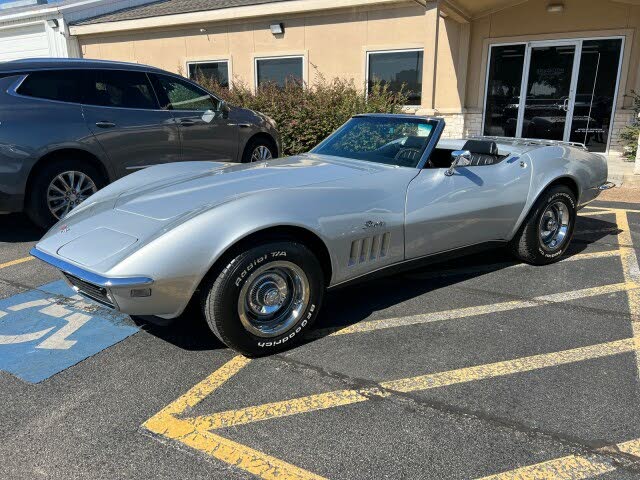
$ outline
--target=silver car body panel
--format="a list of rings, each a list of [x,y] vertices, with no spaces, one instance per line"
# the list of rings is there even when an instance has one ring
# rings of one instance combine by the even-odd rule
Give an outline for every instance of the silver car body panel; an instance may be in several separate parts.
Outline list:
[[[322,242],[330,256],[331,269],[330,287],[414,260],[485,242],[510,241],[541,192],[557,179],[574,182],[580,206],[594,199],[608,176],[605,159],[569,145],[525,144],[504,140],[499,145],[499,153],[508,157],[495,165],[457,168],[453,176],[446,177],[444,168],[426,169],[389,166],[365,161],[311,154],[245,165],[204,162],[187,162],[155,166],[128,176],[98,192],[51,229],[36,247],[37,255],[55,259],[57,268],[84,271],[102,278],[119,278],[121,284],[108,287],[119,309],[128,314],[176,317],[183,311],[209,269],[234,244],[252,234],[272,228],[304,229]],[[152,278],[152,296],[132,299],[130,287],[122,278]],[[91,240],[99,229],[107,229],[114,239],[97,249]],[[449,150],[461,149],[466,140],[440,140],[438,148]],[[73,248],[64,248],[73,241]]]

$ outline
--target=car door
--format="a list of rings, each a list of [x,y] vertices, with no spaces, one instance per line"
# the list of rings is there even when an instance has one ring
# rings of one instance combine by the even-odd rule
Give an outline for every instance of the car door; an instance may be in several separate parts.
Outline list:
[[[182,160],[187,161],[237,161],[239,155],[238,132],[238,126],[229,120],[225,112],[222,108],[222,102],[207,92],[192,83],[174,76],[159,74],[152,74],[152,78],[161,103],[164,108],[172,112],[178,124],[181,138],[182,150]]]
[[[481,244],[485,242],[505,240],[515,225],[524,207],[529,191],[531,168],[526,160],[513,155],[495,164],[455,168],[451,176],[445,175],[447,168],[426,168],[410,183],[407,193],[405,240],[406,244],[406,257],[410,259],[454,249]]]
[[[104,150],[112,165],[115,174],[120,177],[138,169],[157,164],[179,161],[181,157],[181,148],[178,128],[171,112],[161,109],[146,72],[104,69],[104,70],[86,70],[86,90],[83,103],[83,113],[88,126]]]

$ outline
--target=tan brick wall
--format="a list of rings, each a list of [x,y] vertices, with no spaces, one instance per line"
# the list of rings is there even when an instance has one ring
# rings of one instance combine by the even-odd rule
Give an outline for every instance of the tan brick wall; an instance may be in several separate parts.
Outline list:
[[[611,155],[619,156],[624,153],[622,141],[620,137],[620,134],[625,127],[633,122],[635,114],[633,110],[618,110],[615,115],[614,118],[611,135],[610,150]]]

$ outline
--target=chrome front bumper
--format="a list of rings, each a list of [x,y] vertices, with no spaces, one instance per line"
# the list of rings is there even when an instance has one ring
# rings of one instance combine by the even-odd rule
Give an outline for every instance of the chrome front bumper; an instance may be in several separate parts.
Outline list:
[[[117,298],[124,296],[131,296],[131,290],[135,288],[148,287],[154,283],[153,279],[141,276],[131,277],[107,277],[82,268],[44,252],[35,247],[31,249],[30,254],[61,271],[65,280],[77,293],[110,308],[120,310]]]

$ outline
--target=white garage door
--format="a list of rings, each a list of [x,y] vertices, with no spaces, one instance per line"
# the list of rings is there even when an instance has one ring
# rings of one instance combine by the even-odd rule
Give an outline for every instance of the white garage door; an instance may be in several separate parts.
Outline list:
[[[50,53],[46,34],[44,24],[18,27],[5,30],[0,30],[0,61],[5,61],[23,58],[42,57],[49,57]]]

